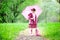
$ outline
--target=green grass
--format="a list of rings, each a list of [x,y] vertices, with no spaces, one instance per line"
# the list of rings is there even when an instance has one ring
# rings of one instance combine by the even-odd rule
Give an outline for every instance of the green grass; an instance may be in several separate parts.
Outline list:
[[[26,23],[0,23],[0,40],[14,40],[16,36],[17,36],[19,32],[27,28],[28,26],[28,24]],[[38,26],[41,30],[42,28],[42,30],[44,37],[49,38],[51,40],[60,40],[60,23],[38,23]]]
[[[17,36],[15,35],[19,35],[17,34],[22,30],[26,29],[27,25],[26,27],[27,23],[2,23],[4,24],[0,24],[0,40],[15,40],[13,39]]]
[[[43,35],[51,40],[60,40],[60,23],[47,23],[43,24],[39,24],[42,26],[43,30]]]

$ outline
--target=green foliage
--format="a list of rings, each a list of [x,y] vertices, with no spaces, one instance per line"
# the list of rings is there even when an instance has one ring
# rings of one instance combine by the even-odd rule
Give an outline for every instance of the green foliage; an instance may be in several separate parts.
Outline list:
[[[42,13],[39,18],[40,21],[45,22],[59,22],[59,18],[60,14],[59,9],[60,11],[59,7],[60,9],[60,4],[57,3],[56,0],[41,0],[43,1],[40,5],[42,9],[43,12]]]
[[[44,24],[45,23],[41,24],[38,25],[42,25],[43,30],[42,33],[44,36],[45,37],[49,39],[50,40],[60,40],[59,36],[60,38],[60,23],[56,22],[54,23],[46,23]]]
[[[5,24],[4,22],[4,24],[0,24],[0,40],[15,40],[16,37],[20,31],[26,29],[27,27],[27,23],[23,23],[25,24],[21,23],[16,23],[18,24],[14,23],[13,24],[11,23]]]
[[[0,2],[1,5],[0,6],[1,10],[0,8],[0,22],[5,23],[3,22],[7,23],[5,22],[9,23],[8,22],[12,23],[17,21],[17,16],[20,15],[20,10],[17,9],[19,9],[18,6],[26,0],[6,0],[8,1],[4,1]]]
[[[0,23],[10,23],[23,22],[27,22],[27,21],[23,16],[22,14],[21,14],[24,9],[28,6],[37,4],[38,5],[41,7],[42,11],[42,13],[39,17],[39,22],[59,22],[60,20],[60,11],[59,13],[60,8],[59,10],[60,4],[55,0],[32,0],[34,1],[30,0],[2,0],[4,1],[1,0],[0,3]],[[52,19],[53,19],[53,20],[52,21]]]
[[[0,27],[0,40],[15,40],[15,39],[19,32],[26,29],[27,28],[29,28],[27,26],[29,25],[26,23],[4,23],[2,24],[1,22]],[[41,29],[43,29],[42,32],[44,37],[49,38],[47,39],[54,40],[52,39],[56,40],[60,40],[60,23],[56,22],[58,23],[54,22],[56,23],[38,23],[38,26],[41,32]]]

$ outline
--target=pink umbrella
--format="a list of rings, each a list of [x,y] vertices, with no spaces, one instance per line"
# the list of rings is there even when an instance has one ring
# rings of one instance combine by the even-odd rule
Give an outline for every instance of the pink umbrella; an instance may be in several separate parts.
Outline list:
[[[32,5],[34,6],[28,6],[23,10],[22,14],[28,21],[28,14],[33,12],[31,12],[31,9],[34,8],[36,9],[35,13],[37,16],[38,18],[39,16],[40,15],[42,11],[40,7],[36,5]]]

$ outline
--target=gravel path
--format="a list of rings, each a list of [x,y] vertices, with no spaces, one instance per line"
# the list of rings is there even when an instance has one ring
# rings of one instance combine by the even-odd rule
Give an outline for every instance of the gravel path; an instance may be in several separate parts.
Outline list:
[[[47,40],[45,38],[38,36],[31,36],[21,35],[15,40]]]
[[[46,38],[39,36],[35,36],[29,35],[29,31],[28,33],[29,29],[27,29],[22,31],[21,31],[16,39],[17,40],[48,40]],[[40,29],[40,31],[41,36],[42,34]]]

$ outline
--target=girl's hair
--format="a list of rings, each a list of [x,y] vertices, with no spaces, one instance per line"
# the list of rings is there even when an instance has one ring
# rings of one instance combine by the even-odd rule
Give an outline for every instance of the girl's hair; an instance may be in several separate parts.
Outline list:
[[[30,10],[32,11],[36,11],[36,9],[34,8],[32,9]]]

